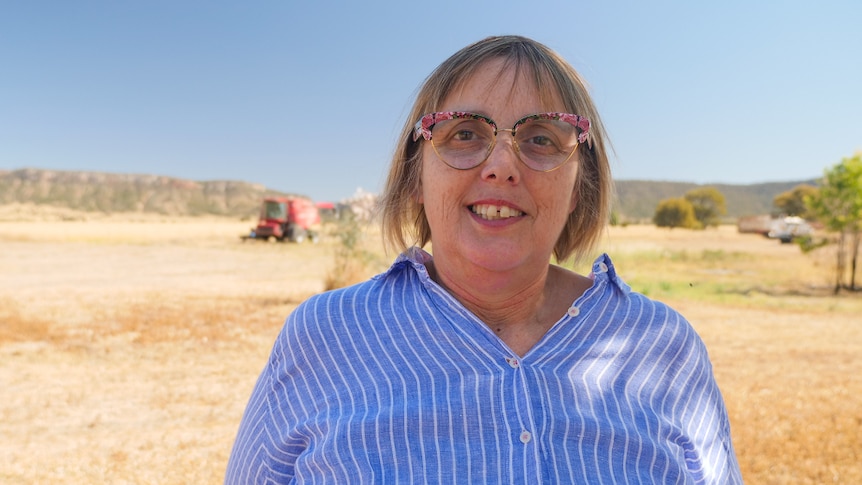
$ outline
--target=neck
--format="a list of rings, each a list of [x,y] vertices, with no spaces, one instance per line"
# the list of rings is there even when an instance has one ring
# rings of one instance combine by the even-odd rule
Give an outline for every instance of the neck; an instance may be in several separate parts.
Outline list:
[[[548,280],[550,264],[538,265],[525,265],[508,271],[494,271],[458,263],[452,264],[445,258],[435,256],[434,260],[428,265],[429,273],[434,280],[448,291],[468,309],[491,327],[496,329],[535,323],[540,317],[548,297]]]
[[[431,278],[443,287],[488,326],[513,351],[523,357],[567,311],[568,307],[593,283],[590,279],[546,262],[533,262],[503,271],[493,271],[459,260],[435,255],[434,259],[426,264]]]

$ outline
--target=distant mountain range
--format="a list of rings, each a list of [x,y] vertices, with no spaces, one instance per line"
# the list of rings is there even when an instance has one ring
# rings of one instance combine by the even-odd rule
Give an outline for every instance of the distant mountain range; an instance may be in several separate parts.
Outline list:
[[[32,169],[20,169],[12,171],[0,171],[0,204],[25,203],[67,208],[87,212],[118,213],[150,213],[182,216],[214,215],[247,217],[257,215],[262,197],[269,195],[287,195],[268,189],[263,185],[237,181],[195,181],[155,175],[123,174]]]
[[[615,210],[622,220],[633,221],[651,220],[658,202],[666,198],[681,197],[689,190],[700,187],[713,187],[723,194],[726,200],[727,212],[726,219],[733,220],[743,216],[769,214],[774,211],[773,200],[777,195],[790,190],[801,184],[818,185],[818,179],[795,181],[759,183],[746,185],[720,184],[701,184],[678,182],[628,180],[617,181]]]
[[[195,181],[155,175],[120,174],[32,169],[19,169],[10,171],[0,171],[0,205],[19,203],[61,207],[80,211],[110,213],[151,213],[167,215],[214,215],[244,217],[256,216],[262,197],[270,195],[291,195],[269,189],[263,185],[239,181]],[[683,196],[686,191],[705,185],[680,182],[621,180],[616,183],[617,190],[614,209],[622,221],[638,222],[651,219],[657,204],[661,199]],[[772,213],[772,201],[775,196],[803,183],[815,185],[817,181],[811,180],[765,183],[747,185],[707,184],[723,193],[726,198],[729,220],[746,215]]]

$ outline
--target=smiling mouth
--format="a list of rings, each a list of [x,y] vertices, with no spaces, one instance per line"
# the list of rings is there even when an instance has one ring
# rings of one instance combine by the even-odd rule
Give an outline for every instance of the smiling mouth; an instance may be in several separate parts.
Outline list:
[[[479,204],[470,206],[470,210],[475,214],[486,220],[497,220],[515,217],[519,217],[524,215],[524,213],[520,211],[507,206],[499,206],[487,204]]]

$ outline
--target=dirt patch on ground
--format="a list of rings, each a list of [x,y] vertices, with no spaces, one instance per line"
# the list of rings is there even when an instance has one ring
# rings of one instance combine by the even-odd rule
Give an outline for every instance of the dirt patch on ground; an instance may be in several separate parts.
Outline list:
[[[51,224],[13,219],[0,222],[0,407],[0,483],[220,483],[232,441],[248,396],[285,316],[305,297],[320,290],[333,261],[334,241],[303,245],[240,241],[250,224],[246,221],[212,220],[71,220],[53,220]],[[725,302],[692,298],[672,290],[665,299],[689,318],[706,341],[731,415],[735,444],[747,483],[862,483],[862,411],[860,299],[808,296],[790,293],[733,295]],[[828,275],[800,282],[800,278],[825,271],[826,257],[802,257],[796,248],[726,229],[712,232],[665,231],[639,226],[611,230],[604,248],[618,255],[622,273],[647,288],[650,275],[674,289],[673,269],[686,268],[705,285],[712,279],[736,277],[768,289],[784,277],[788,288],[828,282]],[[704,266],[718,251],[722,252],[718,264]]]

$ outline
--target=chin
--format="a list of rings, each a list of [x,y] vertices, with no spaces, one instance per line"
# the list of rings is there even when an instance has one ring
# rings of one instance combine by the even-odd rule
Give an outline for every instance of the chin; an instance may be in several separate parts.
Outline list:
[[[471,262],[476,265],[492,271],[505,271],[515,269],[528,262],[535,255],[530,253],[532,248],[527,248],[517,245],[505,244],[498,242],[475,242],[462,245],[460,250],[463,256]]]

